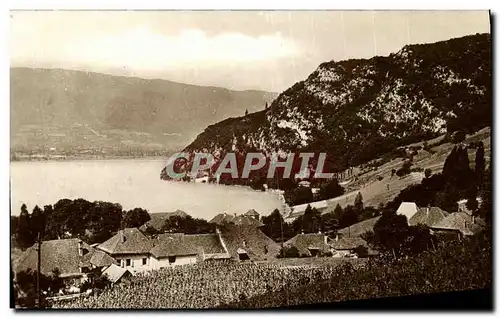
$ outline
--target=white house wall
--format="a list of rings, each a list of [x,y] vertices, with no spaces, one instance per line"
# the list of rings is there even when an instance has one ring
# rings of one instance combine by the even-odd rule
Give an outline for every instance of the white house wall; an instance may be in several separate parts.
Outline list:
[[[138,271],[151,269],[151,264],[150,266],[151,261],[149,256],[144,254],[145,255],[130,255],[124,256],[118,255],[114,257],[117,261],[120,267],[127,268],[127,269],[131,268]],[[128,259],[130,260],[130,264],[128,267],[126,264],[126,260]],[[143,259],[146,259],[146,265],[143,265]]]
[[[181,265],[193,264],[197,262],[197,256],[195,255],[190,255],[188,256],[177,256],[174,263],[170,263],[168,257],[156,259],[155,257],[150,257],[150,269],[160,269],[160,268],[176,266]]]

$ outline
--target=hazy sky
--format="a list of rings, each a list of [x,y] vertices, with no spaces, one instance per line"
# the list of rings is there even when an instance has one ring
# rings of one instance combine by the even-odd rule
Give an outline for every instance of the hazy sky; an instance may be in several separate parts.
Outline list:
[[[268,11],[264,12],[222,11],[185,12],[155,11],[11,11],[10,28],[10,44],[11,66],[18,66],[73,69],[147,78],[161,78],[190,84],[218,86],[241,90],[258,89],[279,92],[304,79],[322,62],[352,58],[364,58],[396,52],[404,45],[410,43],[429,43],[470,34],[490,32],[489,15],[488,11],[438,11],[430,12],[380,11],[376,12],[362,11]]]

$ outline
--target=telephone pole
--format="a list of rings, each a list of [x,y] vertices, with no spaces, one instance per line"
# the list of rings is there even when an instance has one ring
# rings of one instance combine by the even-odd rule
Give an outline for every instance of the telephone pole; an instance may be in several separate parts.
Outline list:
[[[37,238],[38,248],[37,254],[38,254],[37,268],[36,287],[38,304],[37,308],[41,308],[41,300],[40,281],[41,261],[41,236],[39,231]]]

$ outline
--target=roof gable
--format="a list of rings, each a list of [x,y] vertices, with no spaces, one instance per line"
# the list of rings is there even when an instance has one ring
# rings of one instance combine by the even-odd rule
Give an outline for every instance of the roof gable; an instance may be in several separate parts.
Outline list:
[[[418,212],[418,208],[416,204],[413,202],[402,202],[396,212],[397,215],[402,215],[406,216],[407,220],[409,220]]]
[[[127,228],[122,230],[121,230],[114,236],[105,242],[97,246],[97,248],[112,255],[121,254],[148,254],[152,246],[152,242],[141,232],[136,228]]]

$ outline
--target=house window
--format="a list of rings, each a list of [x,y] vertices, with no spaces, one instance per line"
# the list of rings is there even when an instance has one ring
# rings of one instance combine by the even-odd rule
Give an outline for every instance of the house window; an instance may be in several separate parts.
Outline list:
[[[169,263],[175,263],[176,259],[176,256],[170,256],[168,257]]]
[[[131,266],[131,260],[130,259],[126,259],[126,266]]]
[[[142,261],[142,265],[147,265],[147,258],[143,258]]]

